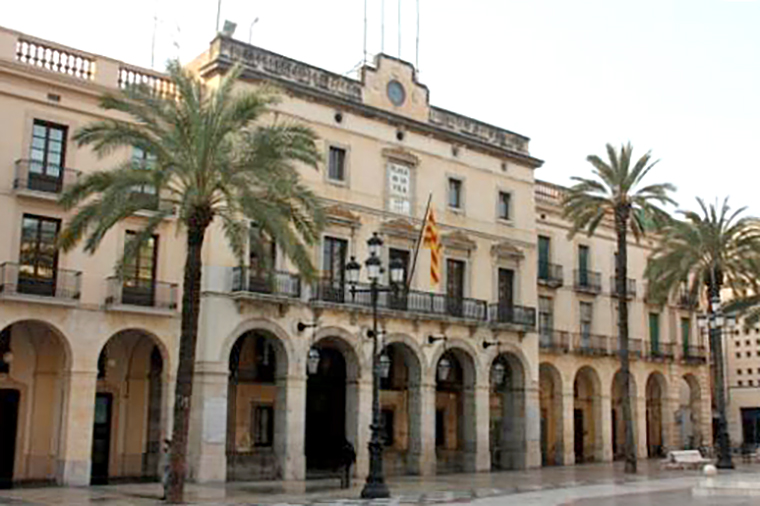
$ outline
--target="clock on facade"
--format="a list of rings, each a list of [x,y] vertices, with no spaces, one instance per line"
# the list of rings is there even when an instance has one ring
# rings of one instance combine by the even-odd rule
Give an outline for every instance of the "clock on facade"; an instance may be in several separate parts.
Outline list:
[[[396,106],[402,105],[405,99],[405,92],[404,88],[401,83],[395,80],[391,80],[387,86],[387,95],[390,101]]]

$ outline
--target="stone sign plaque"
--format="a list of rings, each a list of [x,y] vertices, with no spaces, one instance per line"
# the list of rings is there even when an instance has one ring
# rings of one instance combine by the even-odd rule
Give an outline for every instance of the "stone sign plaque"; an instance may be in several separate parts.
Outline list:
[[[220,444],[225,443],[226,437],[227,400],[223,397],[214,397],[204,400],[203,425],[203,439],[205,443]]]

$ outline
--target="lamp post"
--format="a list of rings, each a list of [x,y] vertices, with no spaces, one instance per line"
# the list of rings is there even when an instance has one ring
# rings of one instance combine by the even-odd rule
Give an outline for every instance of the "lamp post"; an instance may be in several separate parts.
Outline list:
[[[385,353],[381,354],[377,321],[378,296],[380,292],[395,291],[404,280],[404,265],[399,259],[395,259],[389,263],[391,288],[379,286],[380,277],[383,272],[381,257],[383,242],[376,232],[367,242],[369,256],[365,262],[370,285],[368,290],[357,288],[361,269],[361,265],[352,257],[345,267],[347,280],[351,287],[351,295],[364,291],[369,291],[371,297],[372,317],[373,361],[373,384],[371,436],[368,446],[370,455],[370,466],[365,485],[361,493],[361,498],[390,498],[390,492],[384,481],[381,430],[380,405],[380,379],[388,376],[390,369],[390,359]]]
[[[707,313],[697,315],[697,321],[700,329],[709,331],[710,346],[714,357],[714,379],[718,416],[717,432],[718,452],[717,468],[724,469],[733,469],[729,436],[727,428],[725,382],[722,335],[725,326],[731,334],[736,324],[736,319],[734,315],[727,315],[722,311],[719,293],[712,293]]]

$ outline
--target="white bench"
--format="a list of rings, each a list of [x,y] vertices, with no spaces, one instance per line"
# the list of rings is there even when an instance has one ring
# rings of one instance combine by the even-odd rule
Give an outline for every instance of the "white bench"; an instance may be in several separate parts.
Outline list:
[[[699,469],[704,465],[710,463],[711,459],[704,458],[698,450],[682,450],[678,451],[669,451],[666,458],[662,462],[662,466],[667,469],[688,469],[690,468]]]

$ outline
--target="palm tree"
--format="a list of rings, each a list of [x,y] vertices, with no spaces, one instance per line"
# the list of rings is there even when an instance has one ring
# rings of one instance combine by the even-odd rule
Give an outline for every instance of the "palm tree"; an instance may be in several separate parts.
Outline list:
[[[620,148],[619,154],[610,143],[606,145],[608,161],[594,155],[587,156],[587,161],[592,164],[595,179],[573,177],[575,184],[566,192],[563,203],[565,217],[571,220],[572,226],[569,236],[573,237],[578,231],[585,230],[590,237],[606,217],[612,217],[617,240],[617,249],[615,273],[615,292],[618,296],[618,320],[619,350],[624,393],[630,392],[630,375],[628,329],[627,283],[627,236],[629,229],[637,241],[655,224],[667,219],[667,215],[658,205],[675,204],[668,194],[676,189],[669,183],[642,186],[642,181],[657,162],[650,162],[651,155],[649,151],[632,164],[632,147],[630,143]],[[633,430],[631,395],[624,395],[622,401],[625,436],[625,472],[636,473],[636,455]]]
[[[175,503],[182,501],[185,477],[187,440],[199,314],[202,259],[201,254],[206,231],[214,221],[221,226],[230,247],[242,265],[251,221],[278,244],[307,278],[314,273],[308,246],[316,241],[325,220],[317,197],[301,183],[297,167],[299,163],[315,167],[320,159],[313,132],[304,126],[275,123],[264,125],[258,121],[277,97],[265,91],[232,91],[242,70],[234,67],[213,90],[199,78],[182,69],[178,62],[171,62],[167,68],[173,92],[162,95],[142,86],[128,88],[118,95],[104,95],[100,107],[127,116],[131,121],[110,119],[95,122],[79,130],[74,137],[79,146],[90,146],[98,156],[105,156],[120,148],[139,148],[156,158],[148,167],[127,161],[110,170],[96,171],[79,180],[59,199],[66,209],[77,207],[76,213],[60,235],[59,246],[64,250],[70,249],[86,236],[84,251],[94,253],[106,233],[117,223],[128,218],[145,206],[145,199],[133,198],[136,188],[150,186],[165,205],[157,206],[143,227],[126,246],[117,270],[132,257],[168,215],[176,212],[179,226],[185,231],[186,251],[182,299],[181,326],[170,465],[168,500]]]
[[[709,312],[719,310],[721,288],[725,286],[730,289],[734,301],[728,310],[750,308],[749,320],[757,317],[758,292],[757,285],[760,273],[760,224],[756,218],[742,215],[746,208],[732,210],[726,198],[720,206],[716,204],[707,205],[699,197],[697,201],[701,212],[683,211],[684,220],[673,220],[662,229],[662,239],[650,258],[646,272],[652,294],[662,301],[678,290],[687,290],[689,300],[703,300]],[[717,406],[719,414],[718,433],[719,456],[718,467],[732,468],[729,437],[726,426],[722,363],[722,339],[712,331],[709,338],[716,365],[713,370]]]

